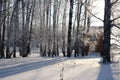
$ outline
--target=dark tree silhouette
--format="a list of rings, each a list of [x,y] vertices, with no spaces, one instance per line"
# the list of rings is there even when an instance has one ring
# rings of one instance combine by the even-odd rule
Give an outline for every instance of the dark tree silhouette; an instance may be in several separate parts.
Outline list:
[[[71,35],[72,25],[72,21],[73,9],[73,0],[70,0],[70,5],[69,18],[69,23],[68,32],[68,36],[67,49],[67,57],[71,57],[72,50],[71,52],[72,49],[71,42]]]
[[[105,0],[105,4],[104,15],[104,34],[103,47],[102,55],[103,59],[103,62],[110,62],[110,42],[111,28],[111,23],[110,19],[111,15],[111,0]]]

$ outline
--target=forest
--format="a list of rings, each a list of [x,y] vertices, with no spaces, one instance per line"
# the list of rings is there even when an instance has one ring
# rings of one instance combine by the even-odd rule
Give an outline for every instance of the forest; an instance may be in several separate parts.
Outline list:
[[[0,0],[0,80],[120,80],[120,0]]]
[[[119,33],[118,35],[116,35],[112,32],[112,28],[115,27],[117,31],[118,29],[119,31],[119,21],[120,17],[119,12],[119,4],[120,4],[119,0],[105,0],[104,3],[104,13],[103,19],[96,15],[100,12],[94,12],[93,14],[93,9],[98,6],[96,5],[92,5],[97,1],[95,0],[0,0],[0,58],[9,58],[16,57],[16,52],[19,52],[19,56],[26,57],[31,54],[31,49],[34,47],[38,47],[40,51],[40,56],[44,57],[48,57],[59,56],[60,52],[62,52],[63,56],[66,57],[71,57],[72,52],[74,49],[74,55],[75,57],[79,55],[81,49],[84,52],[86,48],[85,47],[92,44],[89,43],[89,41],[85,42],[87,38],[89,38],[93,35],[89,35],[90,28],[92,27],[91,24],[94,23],[93,18],[95,18],[103,22],[103,30],[100,35],[96,33],[96,34],[99,39],[101,35],[102,36],[100,46],[102,46],[101,51],[100,49],[101,57],[103,57],[103,62],[110,62],[111,39],[111,35],[113,35],[117,37],[119,37]],[[118,47],[120,46],[117,44],[112,44],[114,45]],[[83,53],[81,53],[82,56],[86,55]],[[119,39],[115,41],[119,42]],[[98,43],[100,42],[98,38]],[[102,25],[97,25],[100,26]]]

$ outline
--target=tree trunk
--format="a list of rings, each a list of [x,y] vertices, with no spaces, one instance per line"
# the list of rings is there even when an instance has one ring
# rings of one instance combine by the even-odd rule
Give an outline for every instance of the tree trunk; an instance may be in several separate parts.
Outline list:
[[[87,20],[87,29],[86,31],[88,34],[90,27],[91,22],[90,24],[91,20],[90,15],[88,15]]]
[[[57,45],[56,49],[56,53],[58,57],[59,55],[59,32],[58,34],[59,30],[59,17],[60,11],[61,1],[62,0],[58,1],[57,6],[57,19],[56,23],[57,31],[57,44],[56,47]]]
[[[19,26],[19,0],[15,0],[15,7],[14,12],[15,10],[14,17],[14,26],[15,24],[14,29],[15,32],[14,33],[14,39],[13,52],[13,56],[15,59],[16,55],[16,49],[17,37],[17,33]]]
[[[52,56],[57,56],[56,53],[57,53],[56,50],[57,49],[56,46],[56,25],[57,27],[56,23],[57,13],[57,6],[58,0],[55,0],[54,3],[54,9],[53,16],[54,14],[53,19],[53,49]]]
[[[110,42],[111,38],[110,40],[111,32],[111,23],[110,19],[111,15],[111,0],[105,0],[105,7],[104,11],[105,9],[104,18],[104,35],[103,46],[103,50],[102,55],[104,64],[106,62],[110,62],[111,61],[110,58]]]
[[[1,34],[2,22],[2,0],[0,0],[0,58],[4,57],[2,55],[2,50],[1,52],[2,47]]]
[[[10,23],[10,16],[7,16],[7,34],[6,47],[6,58],[11,58],[10,49],[10,26],[11,28]],[[10,7],[10,2],[8,2],[8,9]],[[10,11],[8,10],[8,14],[10,14]]]
[[[90,5],[90,0],[86,0],[85,3],[85,7],[86,5],[85,9],[85,18],[84,23],[84,27],[86,27],[86,33],[90,32],[89,31],[91,20],[90,14],[87,12],[87,10],[88,9],[91,11],[89,7]],[[86,10],[86,6],[87,8]],[[86,23],[87,23],[87,24],[86,25]]]
[[[28,55],[29,53],[30,55],[30,48],[31,42],[32,32],[33,24],[34,14],[35,2],[36,4],[35,0],[33,0],[31,10],[31,14],[30,27],[29,33],[28,42],[27,51],[26,49]]]
[[[65,0],[65,3],[63,15],[62,26],[62,51],[64,58],[66,55],[66,51],[65,53],[66,47],[65,48],[66,40],[65,42],[66,38],[65,40],[66,34],[66,12],[67,4],[68,0]]]
[[[89,31],[91,22],[91,18],[90,13],[87,12],[87,34]],[[90,1],[87,2],[87,6],[89,9],[90,5]],[[90,10],[91,12],[91,9]]]
[[[20,40],[19,38],[20,42],[19,46],[20,50],[20,54],[22,57],[26,57],[27,56],[26,53],[26,42],[27,42],[25,38],[25,34],[26,36],[25,31],[25,1],[23,0],[21,1],[22,7],[22,35]]]
[[[31,13],[32,5],[30,7],[30,1],[28,0],[27,3],[27,7],[26,5],[27,9],[26,7],[27,14],[26,12],[26,19],[25,30],[24,34],[25,32],[24,36],[25,42],[26,40],[25,45],[25,53],[26,57],[25,55],[26,58],[30,53],[30,40],[29,42],[30,32],[29,34],[30,30],[29,31],[30,27],[30,19],[31,15],[30,17]]]
[[[69,24],[68,31],[68,35],[67,48],[67,57],[71,57],[72,51],[71,39],[71,35],[72,25],[72,21],[73,9],[73,0],[70,0],[70,5],[69,18]]]
[[[51,55],[51,0],[49,0],[49,8],[48,12],[49,10],[48,14],[49,12],[48,17],[49,22],[48,25],[49,23],[48,28],[48,57],[52,56]]]
[[[40,23],[39,21],[40,25],[39,33],[40,35],[39,34],[40,40],[39,39],[40,50],[40,56],[44,55],[43,54],[43,33],[42,29],[43,31],[44,21],[44,14],[41,12],[45,12],[44,11],[42,4],[42,2],[43,1],[39,0],[40,12],[40,21],[39,19]]]
[[[85,7],[84,14],[84,27],[86,27],[86,23],[87,17],[87,9]],[[85,0],[85,4],[84,2],[85,6],[87,6],[87,4],[88,0]]]
[[[78,0],[78,2],[77,9],[78,7],[77,12],[77,25],[76,32],[77,30],[76,35],[76,37],[74,45],[75,53],[74,55],[75,57],[79,55],[77,54],[81,53],[79,52],[80,50],[79,51],[80,47],[79,43],[80,45],[79,38],[79,31],[80,21],[81,17],[79,16],[81,16],[82,6],[83,4],[81,0],[81,2]]]
[[[5,57],[4,51],[5,47],[5,37],[6,25],[6,11],[2,12],[4,13],[3,22],[2,37],[2,41],[1,44],[2,42],[1,50],[1,54],[2,52],[1,57],[5,58],[3,57]],[[6,4],[7,0],[5,0],[3,4],[3,10],[7,9],[6,8]]]

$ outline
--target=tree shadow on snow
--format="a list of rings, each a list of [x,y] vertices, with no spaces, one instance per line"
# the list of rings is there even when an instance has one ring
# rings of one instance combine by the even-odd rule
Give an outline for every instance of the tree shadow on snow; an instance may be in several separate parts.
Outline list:
[[[107,64],[100,63],[100,69],[97,80],[114,80],[113,77],[111,65],[111,63],[105,63]]]
[[[51,65],[58,63],[62,62],[61,61],[61,59],[59,58],[55,58],[51,60],[41,61],[34,62],[23,64],[16,66],[2,69],[0,69],[0,78],[2,78],[13,75],[17,74],[28,71],[40,68]],[[67,60],[68,59],[64,59],[63,61]]]

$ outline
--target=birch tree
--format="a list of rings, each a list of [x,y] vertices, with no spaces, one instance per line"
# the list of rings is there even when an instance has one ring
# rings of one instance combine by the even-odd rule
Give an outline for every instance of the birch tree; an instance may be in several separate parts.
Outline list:
[[[66,43],[66,14],[67,4],[68,0],[65,0],[64,9],[63,15],[62,26],[62,51],[64,58],[66,55],[66,50],[65,52],[66,49],[66,45],[65,47]]]

